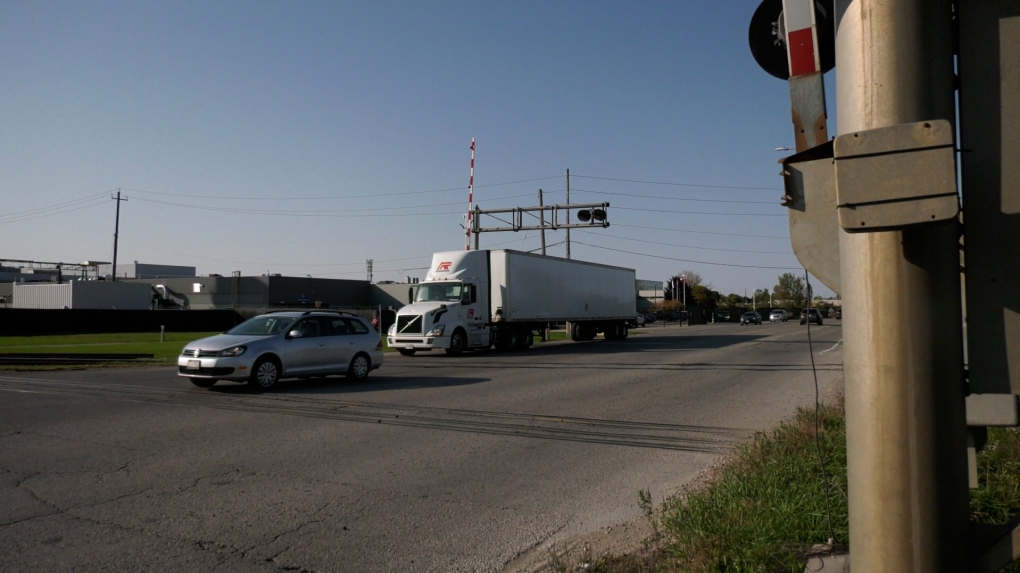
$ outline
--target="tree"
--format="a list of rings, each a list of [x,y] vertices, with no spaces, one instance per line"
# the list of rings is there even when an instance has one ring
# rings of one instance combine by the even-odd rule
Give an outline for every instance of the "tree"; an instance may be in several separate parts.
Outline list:
[[[701,276],[697,273],[691,270],[683,270],[682,274],[684,278],[684,281],[688,289],[688,292],[695,287],[703,285],[703,280]]]
[[[713,307],[718,293],[714,293],[710,288],[700,284],[690,288],[691,294],[694,301],[698,304],[704,307]]]
[[[799,276],[792,273],[785,273],[778,277],[778,283],[773,290],[773,303],[776,304],[780,302],[785,305],[790,305],[800,308],[804,306],[807,300],[806,282],[803,276]]]

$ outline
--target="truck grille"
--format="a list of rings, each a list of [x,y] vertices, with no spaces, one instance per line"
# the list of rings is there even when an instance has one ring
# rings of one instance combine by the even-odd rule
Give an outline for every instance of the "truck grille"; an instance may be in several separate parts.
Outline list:
[[[397,317],[397,325],[396,332],[399,334],[423,334],[423,320],[421,315],[404,315]]]

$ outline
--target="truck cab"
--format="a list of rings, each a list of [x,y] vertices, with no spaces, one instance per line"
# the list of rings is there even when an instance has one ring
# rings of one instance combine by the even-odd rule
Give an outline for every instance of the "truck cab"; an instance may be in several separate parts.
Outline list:
[[[435,253],[431,268],[425,279],[416,287],[413,303],[400,309],[396,320],[387,333],[387,344],[405,355],[411,355],[420,350],[444,349],[448,354],[457,354],[470,348],[488,348],[492,343],[488,324],[491,320],[489,309],[487,251]]]

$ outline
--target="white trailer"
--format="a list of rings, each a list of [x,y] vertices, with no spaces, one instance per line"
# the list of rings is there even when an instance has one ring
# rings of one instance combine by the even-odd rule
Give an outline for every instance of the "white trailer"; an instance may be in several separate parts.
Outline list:
[[[442,348],[449,354],[457,354],[468,349],[526,349],[532,342],[534,332],[543,330],[551,322],[566,322],[570,324],[570,335],[573,340],[591,340],[600,332],[608,341],[627,338],[627,323],[636,316],[635,271],[631,269],[508,250],[443,251],[435,254],[427,277],[417,287],[413,303],[401,308],[387,334],[387,343],[405,355]]]

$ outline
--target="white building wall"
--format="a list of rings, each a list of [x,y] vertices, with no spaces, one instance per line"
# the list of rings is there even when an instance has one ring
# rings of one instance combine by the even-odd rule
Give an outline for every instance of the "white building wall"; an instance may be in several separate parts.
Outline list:
[[[13,294],[13,308],[52,309],[70,308],[75,309],[117,309],[128,310],[149,309],[151,304],[151,289],[148,284],[105,281],[74,281],[61,284],[29,284],[15,283]]]

